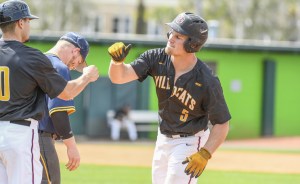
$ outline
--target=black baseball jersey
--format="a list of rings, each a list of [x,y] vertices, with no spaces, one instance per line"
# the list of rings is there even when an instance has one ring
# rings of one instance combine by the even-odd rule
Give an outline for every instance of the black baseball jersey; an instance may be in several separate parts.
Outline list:
[[[58,96],[64,89],[67,83],[55,70],[46,56],[38,50],[27,46],[17,41],[2,41],[0,43],[0,115],[0,120],[6,121],[11,120],[18,120],[30,118],[38,120],[43,116],[45,103],[45,92],[52,98]]]
[[[159,121],[161,134],[194,134],[207,127],[209,119],[212,124],[221,124],[230,120],[231,116],[224,98],[222,89],[218,78],[214,76],[209,68],[203,62],[198,59],[194,68],[190,71],[180,76],[174,84],[175,70],[171,60],[171,57],[165,53],[164,48],[154,49],[145,52],[131,64],[139,78],[139,81],[146,79],[148,75],[152,76],[155,83],[159,106]]]

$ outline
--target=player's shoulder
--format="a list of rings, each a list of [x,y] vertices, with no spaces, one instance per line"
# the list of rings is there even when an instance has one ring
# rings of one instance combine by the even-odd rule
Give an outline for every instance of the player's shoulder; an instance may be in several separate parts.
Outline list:
[[[205,63],[198,58],[197,60],[196,67],[197,72],[199,72],[204,75],[213,76],[214,76],[214,74],[211,68]]]
[[[164,48],[153,48],[155,49],[150,49],[143,53],[149,56],[157,56],[166,55],[165,50],[164,52]]]
[[[170,60],[170,56],[165,53],[165,48],[154,48],[156,49],[151,49],[146,51],[142,56],[142,58],[147,58],[145,59],[152,63],[157,63],[162,62],[162,63]]]
[[[39,56],[44,57],[43,53],[39,50],[35,48],[22,44],[21,44],[18,49],[23,51],[23,52],[27,54],[29,53],[34,55],[38,55]]]
[[[205,63],[199,59],[198,60],[196,66],[196,72],[198,73],[199,77],[199,78],[203,80],[202,82],[204,82],[208,85],[212,85],[216,83],[219,83],[219,79],[218,78],[210,67]]]
[[[68,66],[63,63],[58,56],[57,56],[53,54],[46,53],[46,55],[50,61],[54,69],[62,76],[67,80],[70,80],[70,72]]]
[[[42,62],[49,61],[47,57],[39,50],[23,44],[20,44],[18,48],[17,47],[19,57],[24,59],[25,60],[29,63],[34,62]]]
[[[67,64],[66,66],[62,61],[61,61],[59,57],[53,54],[46,53],[45,55],[47,56],[47,57],[51,62],[54,68],[61,70],[68,70]]]

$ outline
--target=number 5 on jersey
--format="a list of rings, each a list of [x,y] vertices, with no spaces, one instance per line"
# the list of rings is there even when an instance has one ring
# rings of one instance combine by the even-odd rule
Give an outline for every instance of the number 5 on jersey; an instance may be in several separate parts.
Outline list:
[[[8,101],[10,99],[10,95],[9,80],[9,68],[7,67],[2,66],[1,68],[0,66],[0,101]]]
[[[185,122],[186,122],[187,119],[189,114],[189,113],[190,112],[185,109],[182,110],[182,115],[180,115],[180,121]]]

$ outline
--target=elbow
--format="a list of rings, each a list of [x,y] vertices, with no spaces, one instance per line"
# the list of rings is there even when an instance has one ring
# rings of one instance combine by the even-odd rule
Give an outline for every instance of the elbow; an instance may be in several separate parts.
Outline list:
[[[214,129],[220,132],[222,132],[227,135],[228,134],[230,129],[229,122],[228,120],[227,122],[219,124],[217,124],[213,125],[213,128],[211,129]]]
[[[225,134],[226,132],[226,137],[227,135],[228,134],[230,130],[229,121],[228,121],[226,122],[222,125],[222,129],[223,127]]]
[[[220,128],[221,127],[226,130],[229,131],[229,121],[226,122],[222,124],[220,124]]]

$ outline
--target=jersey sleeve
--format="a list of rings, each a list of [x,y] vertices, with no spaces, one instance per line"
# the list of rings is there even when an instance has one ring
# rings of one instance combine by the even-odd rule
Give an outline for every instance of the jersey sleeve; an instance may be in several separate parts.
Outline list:
[[[68,114],[69,115],[75,112],[76,110],[75,111],[74,101],[72,100],[67,100],[69,101],[62,100],[58,98],[54,98],[52,99],[48,99],[48,103],[49,115],[51,116],[53,113],[58,112],[66,111]]]
[[[136,60],[129,64],[133,67],[133,68],[138,77],[138,80],[141,82],[146,79],[148,75],[151,75],[152,77],[152,72],[153,64],[158,60],[159,56],[160,49],[151,49],[153,50],[149,50],[140,55]]]
[[[53,113],[58,112],[66,111],[68,114],[69,115],[75,112],[75,108],[74,101],[72,100],[64,100],[57,98],[50,99],[49,97],[48,101],[48,105],[49,113],[50,117]],[[59,60],[54,57],[53,59],[49,58],[51,61],[54,68],[59,74],[61,76],[67,81],[71,81],[70,72],[67,66],[65,65]]]
[[[57,97],[64,89],[67,84],[67,82],[63,77],[59,75],[52,65],[48,58],[43,54],[39,52],[36,51],[31,53],[31,59],[27,64],[25,69],[24,67],[24,71],[28,73],[29,75],[35,79],[38,84],[39,87],[51,98]]]
[[[210,122],[214,125],[217,124],[221,124],[226,122],[230,120],[231,118],[231,116],[224,97],[222,88],[219,80],[218,77],[215,77],[210,81],[211,85],[208,89],[208,97],[206,101],[207,108],[208,110],[208,114]]]

